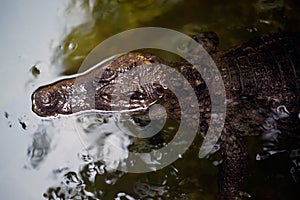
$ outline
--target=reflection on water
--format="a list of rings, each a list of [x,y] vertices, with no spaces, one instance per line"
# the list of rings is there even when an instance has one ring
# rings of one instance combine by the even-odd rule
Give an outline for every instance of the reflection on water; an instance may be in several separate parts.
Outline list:
[[[77,119],[78,127],[76,129],[79,138],[85,147],[88,153],[85,157],[90,157],[95,160],[101,160],[105,163],[106,169],[109,171],[115,169],[122,164],[123,160],[128,157],[128,147],[131,143],[128,136],[119,130],[111,119],[106,116],[102,116],[98,115],[95,116],[91,115],[82,116]],[[108,128],[103,129],[104,125]]]
[[[293,165],[290,170],[290,172],[295,182],[299,184],[300,182],[300,149],[294,149],[289,152],[289,156],[292,161]]]
[[[274,153],[275,154],[285,153],[289,155],[290,160],[288,161],[290,164],[290,171],[291,175],[295,182],[295,183],[299,183],[300,177],[300,164],[299,162],[300,158],[299,150],[300,151],[299,145],[300,146],[299,136],[297,136],[298,132],[294,136],[290,136],[286,133],[281,131],[278,124],[281,120],[290,116],[290,113],[284,105],[280,105],[272,108],[270,113],[262,127],[264,130],[261,136],[261,139],[263,143],[262,154],[257,154],[255,159],[259,161],[274,157]],[[281,143],[285,143],[290,139],[295,140],[287,146]],[[298,126],[297,121],[293,126]],[[273,102],[273,104],[277,103],[281,102]],[[297,131],[297,128],[294,129]]]
[[[167,133],[168,137],[164,136],[157,140],[141,139],[140,141],[130,137],[122,132],[117,125],[118,120],[112,115],[89,114],[84,116],[75,116],[67,118],[63,117],[57,120],[43,121],[32,136],[32,144],[28,149],[29,166],[25,168],[36,170],[44,168],[46,164],[51,164],[52,171],[47,171],[52,175],[48,178],[54,180],[54,184],[50,185],[45,191],[43,195],[44,199],[164,199],[168,198],[181,199],[190,199],[194,195],[198,198],[199,192],[206,197],[211,196],[211,189],[203,189],[209,184],[217,184],[208,178],[216,175],[216,171],[210,161],[197,167],[202,172],[190,174],[190,168],[199,165],[194,162],[187,163],[183,156],[174,164],[156,172],[141,174],[127,173],[115,170],[118,165],[122,165],[123,161],[127,158],[127,154],[129,147],[137,151],[146,151],[154,148],[169,140],[170,135],[174,135],[177,129],[176,127],[172,127],[172,123],[167,123],[166,127],[160,133],[164,135]],[[187,154],[188,159],[197,157],[198,152],[198,148],[193,147],[194,150]],[[200,184],[198,178],[199,174],[203,174],[202,179]],[[210,167],[211,173],[204,170],[208,167]],[[70,142],[71,137],[78,142]],[[75,160],[70,157],[76,156]],[[60,135],[61,132],[67,135]],[[140,120],[139,124],[144,124]]]
[[[33,168],[37,168],[42,161],[44,160],[48,153],[50,146],[51,140],[48,135],[46,130],[48,129],[43,125],[39,125],[36,131],[33,135],[33,141],[30,147],[28,148],[27,153],[28,158],[30,159],[30,163]]]
[[[143,198],[150,197],[155,198],[162,197],[162,195],[168,192],[165,188],[164,186],[153,186],[146,183],[144,183],[136,182],[134,186],[134,190],[136,194],[137,194],[140,199],[145,199]]]

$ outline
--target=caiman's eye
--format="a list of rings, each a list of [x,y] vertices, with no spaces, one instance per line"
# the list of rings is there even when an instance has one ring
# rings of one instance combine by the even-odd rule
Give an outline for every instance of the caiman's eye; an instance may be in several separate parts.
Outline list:
[[[110,70],[111,69],[106,69],[103,73],[101,79],[101,81],[107,82],[110,81],[115,78],[117,74],[116,71]]]
[[[110,101],[111,97],[111,96],[112,95],[105,93],[101,94],[100,96],[103,100]]]
[[[145,100],[147,96],[144,94],[140,92],[136,91],[135,92],[128,94],[130,95],[130,99],[133,100],[140,100],[138,101],[142,100]]]
[[[153,87],[156,92],[156,93],[160,98],[164,93],[164,87],[162,85],[158,84],[155,83],[154,85],[153,83]]]

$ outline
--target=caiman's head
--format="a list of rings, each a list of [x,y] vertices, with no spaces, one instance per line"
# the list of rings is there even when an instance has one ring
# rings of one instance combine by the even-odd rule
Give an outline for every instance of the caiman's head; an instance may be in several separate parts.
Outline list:
[[[43,117],[50,116],[56,116],[61,113],[65,115],[75,113],[80,111],[93,110],[114,111],[127,110],[146,109],[162,97],[164,88],[157,82],[160,75],[159,70],[150,70],[151,76],[146,76],[146,74],[153,65],[161,63],[160,59],[152,55],[131,54],[127,54],[117,58],[107,65],[98,67],[89,72],[75,78],[65,79],[49,85],[38,88],[32,95],[32,110],[38,115]],[[138,66],[144,66],[136,70]]]

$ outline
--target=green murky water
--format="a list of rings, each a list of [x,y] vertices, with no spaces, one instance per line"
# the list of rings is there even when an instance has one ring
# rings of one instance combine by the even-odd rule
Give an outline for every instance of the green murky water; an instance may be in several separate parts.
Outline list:
[[[15,12],[2,12],[1,27],[7,27],[3,31],[3,43],[9,50],[2,49],[3,63],[1,70],[1,93],[6,95],[2,98],[0,111],[2,114],[0,123],[2,143],[1,148],[0,177],[2,181],[0,192],[1,199],[144,199],[217,199],[217,176],[218,168],[213,164],[220,159],[217,153],[209,158],[199,159],[198,154],[201,138],[197,137],[189,150],[174,163],[161,170],[140,174],[111,171],[107,168],[122,159],[122,152],[112,153],[115,149],[108,146],[115,146],[125,152],[129,150],[118,145],[130,144],[130,138],[120,133],[112,117],[93,118],[63,117],[56,119],[40,119],[31,112],[30,94],[39,86],[51,82],[64,75],[75,74],[90,51],[107,38],[123,31],[138,27],[151,26],[169,28],[191,35],[205,31],[215,31],[220,39],[219,49],[227,49],[258,35],[280,31],[300,31],[300,3],[295,0],[262,0],[240,1],[229,0],[225,2],[214,0],[207,1],[201,0],[147,0],[143,1],[133,0],[88,0],[76,1],[53,2],[46,5],[33,1],[22,8],[15,4],[6,2],[2,9],[14,8]],[[254,158],[262,149],[260,137],[247,137],[250,160],[249,178],[245,190],[255,199],[295,199],[300,196],[299,183],[295,183],[291,173],[291,161],[285,153],[281,153],[266,161],[259,162]],[[139,149],[139,145],[144,147],[155,148],[170,137],[163,135],[149,140],[136,141],[136,146],[131,146],[132,149]],[[163,130],[170,135],[174,134],[175,122],[172,122]],[[54,23],[43,16],[43,12],[54,16]],[[28,15],[22,19],[22,12]],[[43,28],[51,25],[51,29]],[[114,157],[111,162],[109,156]],[[16,51],[19,46],[22,50]]]
[[[237,2],[232,0],[224,2],[214,1],[197,1],[193,0],[179,1],[181,0],[171,1],[150,0],[144,1],[141,6],[139,1],[95,1],[94,7],[89,7],[87,3],[79,4],[70,4],[70,10],[80,7],[86,15],[86,21],[82,24],[74,28],[67,34],[61,47],[61,51],[57,51],[53,61],[63,60],[64,74],[76,73],[79,65],[90,51],[103,40],[119,32],[138,27],[151,26],[168,28],[176,30],[192,36],[197,33],[205,31],[214,31],[220,36],[220,49],[225,49],[239,44],[255,36],[265,33],[276,32],[280,30],[287,31],[295,31],[299,30],[299,7],[296,2],[279,1],[241,1]]]

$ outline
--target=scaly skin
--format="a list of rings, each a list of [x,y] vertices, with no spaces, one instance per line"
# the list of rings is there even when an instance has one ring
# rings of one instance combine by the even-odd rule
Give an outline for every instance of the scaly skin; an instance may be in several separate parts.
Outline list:
[[[300,40],[298,34],[276,33],[255,38],[237,47],[225,51],[215,52],[215,46],[218,42],[212,34],[213,45],[203,39],[202,35],[195,39],[202,43],[211,55],[219,69],[226,89],[227,103],[227,109],[225,126],[220,139],[221,152],[223,161],[219,171],[219,199],[242,199],[246,194],[242,190],[247,172],[247,154],[245,144],[241,136],[249,134],[259,134],[263,123],[272,106],[285,105],[290,114],[283,127],[285,131],[295,133],[300,130],[299,124],[300,80]],[[91,109],[104,110],[118,110],[142,108],[148,108],[155,103],[161,103],[166,109],[169,118],[180,120],[180,107],[176,97],[168,88],[164,88],[160,80],[163,75],[160,71],[159,65],[166,62],[154,55],[128,54],[115,59],[111,64],[106,65],[102,68],[97,68],[90,72],[76,78],[66,79],[37,89],[32,95],[33,111],[40,116],[55,116],[59,114],[69,114]],[[207,87],[200,75],[192,65],[173,62],[172,66],[181,72],[195,90],[198,100],[201,119],[200,131],[204,136],[210,120],[210,108],[211,104]],[[155,70],[150,72],[155,75],[147,77],[143,85],[142,76],[127,78],[131,80],[136,79],[138,84],[121,93],[116,91],[126,85],[126,78],[122,78],[123,74],[133,68],[142,64],[147,65],[153,64],[159,67]],[[178,84],[175,79],[170,83]],[[189,102],[188,95],[184,101]],[[278,104],[273,104],[273,100]]]
[[[291,114],[286,120],[291,126],[286,125],[283,130],[287,133],[291,132],[296,133],[300,131],[298,113],[300,112],[299,108],[300,86],[300,42],[299,35],[293,34],[278,34],[265,35],[247,42],[236,48],[214,54],[214,59],[221,72],[225,86],[228,100],[226,128],[227,132],[232,132],[233,136],[224,133],[221,137],[222,152],[224,161],[220,171],[221,176],[220,181],[220,193],[223,199],[231,199],[238,198],[246,169],[246,153],[244,143],[239,135],[254,134],[258,134],[262,132],[261,127],[266,117],[270,112],[270,106],[275,107],[283,104]],[[272,101],[276,101],[277,105],[273,105]]]

